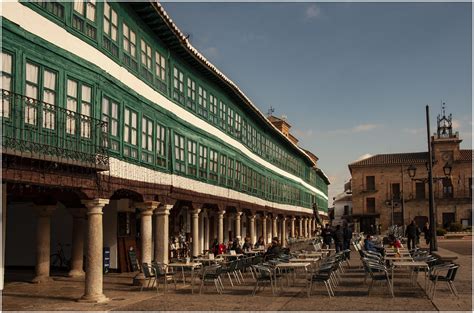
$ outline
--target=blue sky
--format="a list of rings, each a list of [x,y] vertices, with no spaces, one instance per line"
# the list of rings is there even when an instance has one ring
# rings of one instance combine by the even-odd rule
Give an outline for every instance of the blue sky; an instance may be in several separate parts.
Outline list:
[[[455,128],[464,140],[460,148],[472,148],[471,79],[471,3],[162,3],[170,16],[183,32],[189,34],[191,43],[243,90],[265,114],[272,105],[277,116],[286,115],[292,127],[291,131],[300,141],[301,146],[312,151],[320,158],[319,165],[331,179],[330,198],[342,190],[343,183],[350,178],[347,164],[367,154],[426,151],[425,105],[429,103],[431,110],[431,129],[435,132],[436,115],[440,113],[441,101],[447,102],[447,111],[453,114]]]

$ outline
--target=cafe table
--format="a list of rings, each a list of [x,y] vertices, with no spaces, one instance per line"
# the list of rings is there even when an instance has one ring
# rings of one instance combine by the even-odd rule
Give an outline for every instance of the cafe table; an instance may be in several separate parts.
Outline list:
[[[305,274],[306,273],[308,272],[308,267],[312,266],[311,265],[311,262],[291,262],[285,263],[287,262],[283,262],[275,265],[275,282],[276,280],[276,276],[277,272],[286,269],[292,269],[294,270],[293,281],[295,281],[296,275],[296,271],[299,269],[304,269]],[[288,277],[287,275],[287,282],[289,282]]]
[[[391,281],[392,287],[392,292],[394,289],[393,290],[394,283],[394,272],[395,268],[406,267],[410,269],[412,271],[416,268],[420,268],[420,267],[429,269],[429,267],[427,263],[423,261],[393,261],[392,266],[391,270],[392,270],[391,276],[392,282]],[[426,275],[425,277],[425,290],[426,288]]]
[[[185,280],[184,269],[187,268],[191,270],[191,290],[193,294],[194,284],[194,276],[195,270],[196,268],[200,268],[202,265],[202,263],[198,262],[190,262],[188,263],[170,263],[167,265],[169,269],[170,268],[181,268],[183,280],[183,284],[185,284]]]

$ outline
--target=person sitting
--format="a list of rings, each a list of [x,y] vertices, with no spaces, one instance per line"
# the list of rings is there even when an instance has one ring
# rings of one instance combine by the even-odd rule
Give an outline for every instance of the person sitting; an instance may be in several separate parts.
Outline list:
[[[263,236],[260,236],[257,242],[255,243],[254,248],[260,248],[265,246],[265,245],[264,241]]]
[[[272,242],[270,246],[265,254],[265,258],[267,259],[271,259],[277,257],[281,254],[282,251],[278,240],[278,237],[273,237]]]
[[[249,237],[245,237],[245,241],[242,247],[243,250],[246,251],[251,251],[252,247],[252,245],[250,241],[250,238]]]
[[[371,235],[367,235],[366,239],[364,241],[364,247],[366,251],[371,251],[379,253],[382,255],[384,255],[384,251],[383,247],[376,246],[373,242],[372,240],[372,236]]]
[[[237,254],[242,254],[243,252],[243,251],[237,238],[233,240],[233,242],[230,250],[234,250],[236,253]]]

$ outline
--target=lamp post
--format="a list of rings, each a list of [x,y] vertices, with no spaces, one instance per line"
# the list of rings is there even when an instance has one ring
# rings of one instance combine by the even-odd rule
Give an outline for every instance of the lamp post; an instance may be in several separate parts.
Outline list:
[[[407,170],[410,177],[414,181],[420,181],[428,184],[429,188],[429,215],[431,235],[430,248],[430,252],[437,251],[436,221],[436,213],[434,207],[434,202],[433,181],[447,178],[451,175],[452,165],[448,162],[444,165],[443,170],[445,177],[433,177],[432,167],[434,163],[432,153],[432,146],[430,133],[429,114],[429,107],[430,106],[426,105],[426,119],[427,129],[428,151],[428,163],[427,161],[428,178],[418,179],[420,178],[414,178],[416,174],[416,167],[411,164]]]

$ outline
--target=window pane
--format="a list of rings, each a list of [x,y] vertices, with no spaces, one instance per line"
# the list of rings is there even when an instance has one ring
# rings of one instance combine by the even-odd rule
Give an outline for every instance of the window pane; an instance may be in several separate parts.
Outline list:
[[[12,56],[6,53],[3,53],[2,51],[2,71],[11,74],[12,72]]]
[[[82,1],[75,1],[74,4],[74,10],[82,15],[84,14],[84,2]]]
[[[38,82],[38,66],[28,63],[26,65],[26,77],[27,81],[37,84]]]
[[[67,84],[67,95],[72,97],[77,98],[77,82],[68,79]]]
[[[91,88],[87,86],[83,85],[82,88],[82,100],[86,102],[91,102]]]

